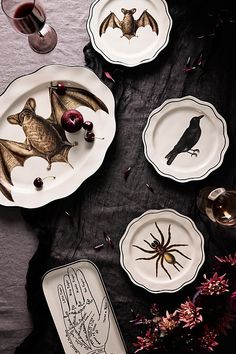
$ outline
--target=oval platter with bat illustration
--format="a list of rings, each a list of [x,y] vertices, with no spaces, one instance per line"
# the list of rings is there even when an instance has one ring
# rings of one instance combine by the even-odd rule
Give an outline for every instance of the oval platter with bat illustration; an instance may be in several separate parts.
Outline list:
[[[106,152],[114,137],[116,128],[114,112],[114,99],[111,92],[89,68],[58,65],[48,65],[32,73],[21,77],[12,82],[0,97],[0,204],[8,206],[19,206],[27,208],[35,208],[46,204],[53,200],[62,198],[74,192],[81,184],[85,180],[95,172],[103,162]],[[72,133],[62,128],[61,119],[64,113],[72,112],[74,110],[81,116],[84,122],[89,121],[90,125],[85,126]],[[70,124],[76,118],[70,115]]]
[[[133,220],[129,223],[120,241],[120,263],[134,284],[142,287],[148,291],[154,293],[168,292],[171,293],[179,290],[186,285],[192,282],[196,277],[205,259],[204,252],[204,238],[192,220],[172,209],[163,209],[161,210],[149,210]]]
[[[153,111],[150,115],[142,135],[144,147],[144,152],[147,159],[153,166],[159,174],[172,179],[181,183],[204,179],[213,171],[217,169],[222,163],[229,144],[226,123],[224,119],[217,111],[213,105],[207,102],[198,99],[192,96],[185,96],[187,97],[168,99],[161,106]]]
[[[108,61],[114,64],[118,64],[130,67],[149,62],[156,58],[159,53],[167,46],[172,25],[172,20],[169,14],[167,3],[163,0],[95,0],[90,7],[87,23],[87,28],[93,47],[97,51]]]

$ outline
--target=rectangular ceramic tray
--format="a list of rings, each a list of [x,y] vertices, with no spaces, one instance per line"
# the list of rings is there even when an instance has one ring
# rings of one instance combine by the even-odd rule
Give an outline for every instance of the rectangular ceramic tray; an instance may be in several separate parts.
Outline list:
[[[42,285],[44,294],[64,349],[66,354],[125,354],[127,353],[122,335],[117,322],[110,300],[100,273],[95,264],[87,260],[80,260],[75,262],[50,270],[43,277]]]

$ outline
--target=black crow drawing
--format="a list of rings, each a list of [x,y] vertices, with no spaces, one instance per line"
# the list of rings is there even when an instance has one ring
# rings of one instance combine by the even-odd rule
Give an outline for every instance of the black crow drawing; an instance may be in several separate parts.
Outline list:
[[[167,165],[171,165],[175,158],[181,153],[186,152],[191,154],[191,156],[195,156],[199,153],[199,149],[192,149],[192,148],[198,141],[201,135],[200,120],[205,116],[203,115],[199,115],[201,116],[193,117],[190,121],[190,123],[188,127],[184,132],[179,140],[174,147],[165,157],[167,160]]]

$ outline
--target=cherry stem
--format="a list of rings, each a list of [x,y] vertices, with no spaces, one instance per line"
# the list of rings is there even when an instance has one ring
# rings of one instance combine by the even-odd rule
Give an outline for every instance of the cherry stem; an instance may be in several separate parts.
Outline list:
[[[42,179],[42,180],[49,179],[47,178],[51,178],[55,179],[57,177],[53,176],[47,176]]]

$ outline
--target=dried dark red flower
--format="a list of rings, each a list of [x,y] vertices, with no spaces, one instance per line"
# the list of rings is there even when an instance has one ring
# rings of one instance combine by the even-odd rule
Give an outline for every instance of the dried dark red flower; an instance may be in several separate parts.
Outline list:
[[[204,276],[205,281],[197,288],[192,300],[188,299],[179,305],[178,309],[172,312],[165,310],[161,315],[161,307],[157,304],[151,305],[150,312],[150,317],[146,317],[140,314],[131,322],[142,327],[141,335],[136,337],[136,341],[133,345],[135,353],[140,352],[154,352],[158,354],[169,353],[202,353],[213,352],[219,344],[218,342],[222,334],[227,335],[236,319],[236,291],[235,272],[235,261],[236,255],[229,255],[224,257],[215,257],[219,262],[222,268],[227,264],[229,270],[226,274],[219,276],[216,272],[209,276]]]

